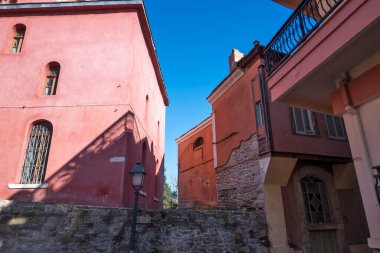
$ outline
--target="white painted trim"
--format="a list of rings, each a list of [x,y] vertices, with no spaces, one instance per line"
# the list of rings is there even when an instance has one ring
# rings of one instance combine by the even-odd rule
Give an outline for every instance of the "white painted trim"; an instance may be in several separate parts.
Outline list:
[[[217,168],[217,152],[216,135],[216,123],[215,112],[213,112],[212,115],[212,131],[213,147],[213,154],[214,164],[214,168]]]
[[[176,143],[179,144],[181,142],[182,142],[190,137],[195,134],[202,130],[206,127],[210,125],[211,123],[211,117],[208,118],[183,135],[176,139]]]
[[[236,68],[229,77],[228,77],[223,81],[219,85],[207,98],[208,102],[212,104],[220,97],[234,84],[244,75],[244,71],[242,69],[238,68]]]
[[[37,189],[41,188],[44,189],[48,188],[48,184],[47,183],[37,184],[19,184],[9,183],[8,186],[9,189]]]
[[[147,194],[147,193],[141,190],[140,189],[139,193],[141,196],[145,196],[146,198]]]
[[[109,163],[121,163],[125,162],[125,156],[114,156],[109,158]]]

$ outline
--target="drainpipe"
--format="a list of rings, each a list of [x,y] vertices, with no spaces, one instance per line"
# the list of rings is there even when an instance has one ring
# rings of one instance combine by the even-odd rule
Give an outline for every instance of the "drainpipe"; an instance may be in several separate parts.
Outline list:
[[[269,152],[272,152],[273,150],[272,130],[271,127],[270,113],[269,102],[270,104],[268,91],[266,83],[265,68],[264,64],[261,64],[258,69],[259,75],[259,82],[261,99],[263,104],[263,112],[265,124],[265,131],[267,142],[269,146]]]

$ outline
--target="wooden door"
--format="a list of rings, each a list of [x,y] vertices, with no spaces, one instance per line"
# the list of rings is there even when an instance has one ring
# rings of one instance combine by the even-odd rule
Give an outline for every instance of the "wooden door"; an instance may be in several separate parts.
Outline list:
[[[322,230],[320,231],[309,231],[310,240],[311,248],[311,253],[338,253],[338,248],[335,231],[331,230]]]

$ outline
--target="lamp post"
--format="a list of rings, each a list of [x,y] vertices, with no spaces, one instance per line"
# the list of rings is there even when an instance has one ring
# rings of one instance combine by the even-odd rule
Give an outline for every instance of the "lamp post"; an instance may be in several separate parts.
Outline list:
[[[135,251],[136,231],[137,215],[138,203],[138,198],[140,189],[143,187],[144,175],[145,177],[146,173],[140,162],[137,162],[135,166],[133,167],[129,173],[131,176],[132,185],[134,189],[135,198],[134,202],[133,215],[131,230],[130,245],[130,249],[129,253],[134,253]]]

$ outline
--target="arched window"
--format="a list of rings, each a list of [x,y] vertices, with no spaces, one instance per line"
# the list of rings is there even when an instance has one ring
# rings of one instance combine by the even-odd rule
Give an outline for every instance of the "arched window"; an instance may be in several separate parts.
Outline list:
[[[46,84],[44,92],[44,95],[48,96],[51,95],[55,95],[58,83],[58,81],[60,70],[60,64],[56,62],[50,62],[48,65],[48,71],[46,79]]]
[[[202,137],[198,137],[194,142],[193,145],[193,149],[195,149],[203,145],[204,143],[204,141]]]
[[[14,28],[14,33],[12,47],[12,52],[16,54],[17,53],[21,52],[22,46],[24,39],[26,31],[26,26],[22,24],[16,24]]]
[[[39,121],[33,124],[29,137],[23,168],[23,170],[20,182],[22,184],[42,184],[44,181],[50,146],[52,133],[52,126],[50,122],[46,121]]]
[[[331,215],[328,204],[326,191],[325,186],[322,180],[313,176],[306,176],[300,180],[303,197],[305,209],[306,214],[307,222],[311,224],[328,223],[332,223]]]

